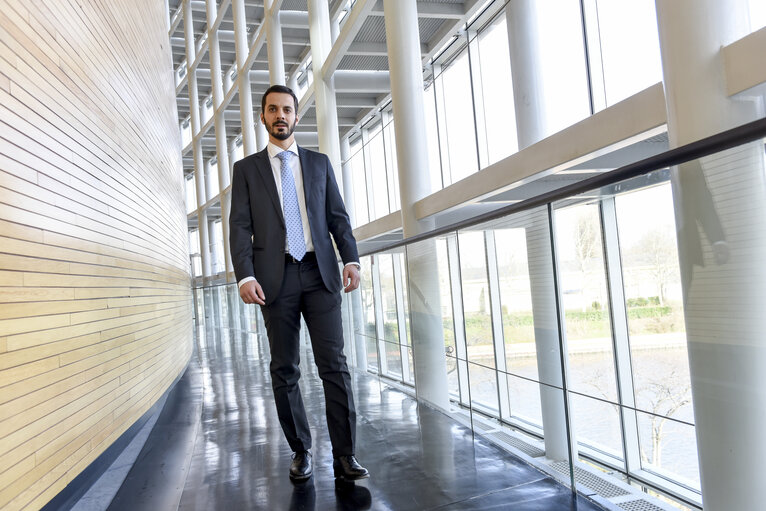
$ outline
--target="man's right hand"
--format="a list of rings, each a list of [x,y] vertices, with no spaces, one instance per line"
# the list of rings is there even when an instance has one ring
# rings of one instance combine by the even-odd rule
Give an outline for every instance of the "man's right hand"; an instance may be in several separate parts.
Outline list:
[[[265,303],[265,296],[261,287],[257,280],[251,280],[241,285],[239,289],[239,293],[244,303],[264,305]]]

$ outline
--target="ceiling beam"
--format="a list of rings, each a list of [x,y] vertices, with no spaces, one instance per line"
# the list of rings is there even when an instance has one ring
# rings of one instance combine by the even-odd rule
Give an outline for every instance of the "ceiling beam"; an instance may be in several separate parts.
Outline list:
[[[466,9],[463,3],[452,4],[442,3],[418,2],[417,5],[418,18],[429,18],[448,19],[461,20],[465,17]],[[384,16],[382,0],[377,0],[375,6],[370,14],[378,16]]]
[[[353,7],[347,16],[342,28],[335,42],[329,52],[321,70],[321,76],[328,79],[332,76],[364,23],[376,0],[357,0]]]

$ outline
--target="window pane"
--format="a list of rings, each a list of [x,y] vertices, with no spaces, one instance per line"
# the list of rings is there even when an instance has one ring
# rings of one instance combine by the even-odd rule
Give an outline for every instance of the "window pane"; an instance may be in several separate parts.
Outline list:
[[[492,326],[490,310],[489,293],[484,236],[483,231],[465,231],[459,233],[460,266],[463,296],[463,307],[464,313],[468,361],[495,369],[495,365]]]
[[[396,147],[396,141],[393,121],[391,118],[384,129],[386,163],[388,183],[388,198],[390,211],[396,211],[400,208],[398,176],[398,169]]]
[[[371,257],[367,256],[361,258],[360,264],[362,268],[361,283],[362,311],[364,316],[362,328],[362,333],[365,337],[366,341],[367,361],[367,370],[377,372],[378,368],[377,353],[375,307],[372,283],[372,261]]]
[[[457,368],[458,366],[456,357],[451,356],[447,356],[446,359],[447,375],[449,392],[451,399],[459,400],[460,394],[458,372]]]
[[[476,172],[478,168],[473,108],[470,99],[472,95],[467,51],[463,50],[459,56],[449,65],[437,79],[442,84],[444,99],[443,103],[445,111],[439,112],[439,122],[445,122],[446,128],[447,140],[442,143],[441,148],[442,159],[449,159],[450,176],[445,176],[445,182],[452,183],[464,178]]]
[[[358,142],[351,145],[351,151],[352,155],[350,160],[354,194],[354,207],[356,218],[356,226],[364,225],[369,222],[366,179],[364,159],[361,142]]]
[[[510,403],[511,416],[538,427],[542,429],[542,415],[540,397],[540,385],[535,382],[509,375],[507,379],[508,391]]]
[[[536,2],[540,58],[538,65],[542,74],[545,108],[543,114],[546,120],[546,136],[559,131],[590,115],[587,82],[580,9],[579,2],[571,0],[549,0],[544,2]]]
[[[390,212],[388,204],[388,188],[384,146],[382,132],[378,131],[369,141],[365,147],[365,151],[369,151],[369,157],[368,161],[371,167],[371,171],[368,175],[372,178],[372,190],[371,199],[374,205],[374,219],[380,218],[386,215]]]
[[[666,184],[615,197],[616,204],[628,321],[635,390],[638,408],[650,411],[653,399],[645,396],[645,388],[660,387],[686,388],[684,400],[691,400],[688,360],[672,195],[670,184]],[[653,364],[653,357],[666,360],[667,364]]]
[[[379,265],[381,293],[384,328],[384,351],[386,355],[386,370],[387,374],[393,377],[401,378],[402,374],[401,363],[401,355],[399,343],[399,330],[397,311],[396,295],[394,285],[393,263],[391,254],[380,254],[377,258]]]
[[[624,459],[623,455],[618,406],[614,404],[575,394],[571,394],[570,399],[574,431],[582,453],[582,447],[596,450],[611,457],[616,461]]]
[[[452,295],[450,281],[450,275],[447,245],[446,239],[437,239],[436,244],[437,262],[440,286],[440,294],[442,314],[442,320],[446,353],[452,356],[457,356],[455,342],[454,319],[452,304]]]
[[[526,233],[523,228],[499,229],[494,231],[500,286],[500,295],[507,368],[508,372],[534,380],[538,380],[534,324],[529,273],[527,262]]]
[[[222,224],[221,220],[217,220],[212,223],[212,228],[210,231],[210,248],[212,263],[212,272],[215,274],[225,271],[225,262],[223,246],[223,239]]]
[[[696,451],[692,450],[695,434],[693,426],[672,426],[677,435],[670,449],[665,433],[668,419],[679,419],[694,425],[691,388],[676,237],[676,230],[671,185],[664,184],[615,197],[617,214],[630,339],[631,360],[636,408],[647,412],[639,421],[642,463],[656,472],[670,471],[675,475],[693,478],[695,487],[699,487]]]
[[[432,85],[425,89],[424,94],[425,124],[426,122],[426,134],[428,142],[429,168],[429,172],[431,183],[431,193],[436,192],[442,188],[442,174],[439,151],[439,135],[436,118],[436,109],[434,91],[434,86]]]
[[[217,165],[217,159],[210,159],[206,167],[207,193],[207,201],[213,198],[219,194],[219,183]]]
[[[597,106],[597,110],[614,104],[662,80],[662,75],[655,5],[654,0],[636,0],[629,2],[610,0],[589,0],[585,2],[587,28],[592,78],[594,85],[594,102]]]
[[[749,0],[750,22],[750,29],[752,33],[766,26],[766,3],[762,0]]]
[[[469,362],[468,367],[470,384],[471,402],[472,406],[482,409],[486,412],[491,413],[495,415],[499,414],[498,401],[497,372],[493,369],[488,368],[484,366]]]
[[[687,424],[674,421],[664,416],[638,413],[637,418],[639,433],[642,468],[680,482],[700,491],[699,469],[695,428]]]
[[[471,404],[483,407],[488,411],[499,413],[497,379],[490,308],[484,231],[465,231],[458,234],[458,240],[466,342],[471,399]]]
[[[186,210],[187,214],[192,212],[196,210],[197,208],[196,181],[193,173],[190,173],[185,179],[186,201]]]
[[[482,117],[485,124],[489,164],[494,163],[517,151],[518,147],[512,89],[512,81],[506,19],[504,14],[494,19],[491,24],[484,28],[477,37],[479,62],[472,62],[474,74],[481,73],[481,90],[484,113]]]
[[[405,324],[404,330],[406,334],[406,338],[399,343],[405,345],[406,360],[403,364],[409,364],[409,371],[406,377],[405,381],[414,385],[414,363],[411,339],[410,322],[410,314],[409,303],[408,286],[407,265],[404,253],[397,253],[392,256],[398,258],[399,266],[401,269],[401,282],[396,283],[397,287],[401,290],[403,305],[403,312]]]
[[[587,204],[556,210],[555,215],[555,229],[560,287],[565,315],[565,327],[569,364],[569,388],[578,392],[617,402],[609,309],[598,206]]]

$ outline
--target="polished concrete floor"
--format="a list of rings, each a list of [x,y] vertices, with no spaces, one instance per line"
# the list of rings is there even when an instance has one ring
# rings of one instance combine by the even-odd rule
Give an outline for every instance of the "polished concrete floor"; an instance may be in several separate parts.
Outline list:
[[[198,331],[197,353],[188,370],[171,393],[165,407],[136,462],[109,507],[114,510],[224,510],[228,511],[251,510],[484,510],[488,509],[539,510],[599,510],[603,509],[478,436],[443,413],[418,404],[413,398],[381,382],[377,377],[358,371],[352,372],[358,417],[357,434],[357,459],[371,471],[371,477],[354,485],[336,485],[333,479],[331,449],[325,425],[323,394],[310,351],[302,352],[302,390],[312,428],[315,468],[313,477],[304,484],[292,484],[287,476],[291,454],[277,421],[268,372],[268,347],[264,336],[211,325]]]

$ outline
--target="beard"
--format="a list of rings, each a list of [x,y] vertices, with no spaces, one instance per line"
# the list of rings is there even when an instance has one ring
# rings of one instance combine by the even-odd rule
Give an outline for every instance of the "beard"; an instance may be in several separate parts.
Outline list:
[[[265,124],[268,132],[270,135],[279,140],[285,140],[289,138],[293,133],[295,129],[297,122],[295,122],[291,125],[287,122],[278,121],[272,124]],[[279,127],[286,127],[287,129],[283,131],[279,131]]]

